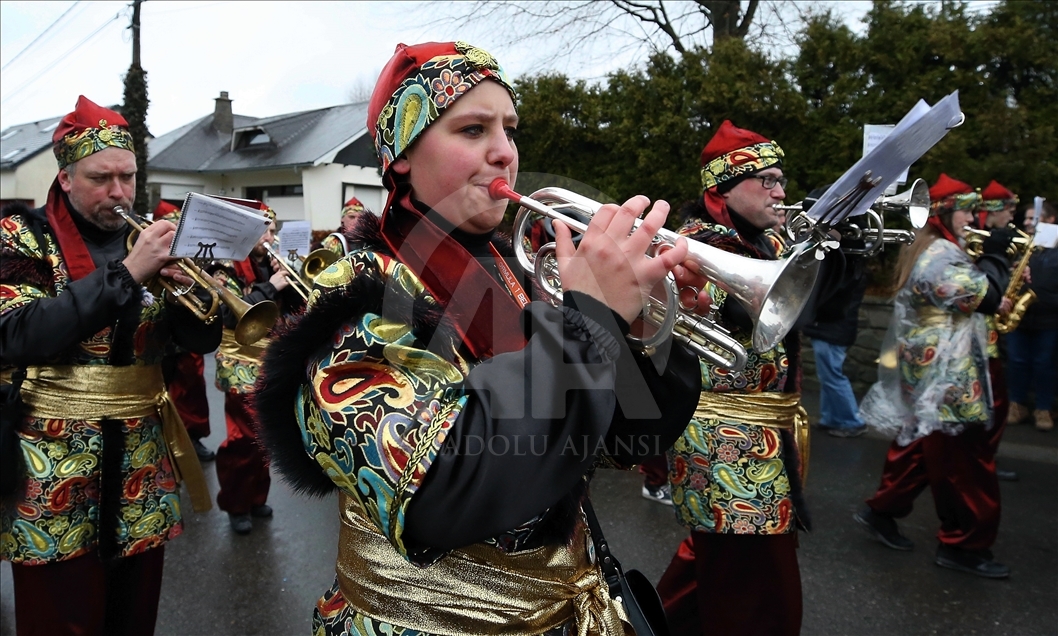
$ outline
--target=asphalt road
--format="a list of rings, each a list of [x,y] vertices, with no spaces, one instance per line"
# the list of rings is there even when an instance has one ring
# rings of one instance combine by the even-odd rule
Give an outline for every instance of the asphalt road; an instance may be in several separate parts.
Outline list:
[[[1009,429],[1000,448],[1000,465],[1021,475],[1019,481],[1001,483],[1003,518],[994,554],[1014,571],[1009,581],[986,580],[937,567],[933,563],[937,521],[928,490],[922,495],[914,512],[900,525],[917,546],[910,552],[895,552],[869,539],[851,517],[877,486],[887,442],[878,438],[838,439],[814,432],[807,492],[816,530],[801,536],[799,555],[804,591],[804,634],[882,636],[963,634],[1020,636],[1058,634],[1058,433],[1041,433],[1026,425]],[[337,504],[334,496],[317,501],[294,496],[280,480],[274,479],[269,502],[276,510],[273,520],[254,520],[254,531],[246,537],[231,533],[225,513],[218,509],[186,518],[184,535],[168,544],[157,634],[161,636],[309,635],[313,603],[333,581],[337,539]],[[641,498],[639,474],[632,472],[602,471],[593,483],[594,504],[614,551],[626,568],[638,568],[656,583],[687,531],[675,522],[671,508]],[[15,634],[10,565],[0,567],[0,636]],[[214,449],[224,437],[222,396],[210,387],[213,434],[205,442]],[[215,469],[208,463],[205,471],[213,494],[217,491]],[[815,396],[806,393],[805,402],[810,414],[815,413]],[[212,360],[207,358],[207,378],[212,378]]]

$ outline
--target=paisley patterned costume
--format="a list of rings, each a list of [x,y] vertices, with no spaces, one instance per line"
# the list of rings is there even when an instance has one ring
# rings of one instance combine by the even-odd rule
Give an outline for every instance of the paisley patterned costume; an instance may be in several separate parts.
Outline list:
[[[216,366],[215,385],[225,396],[226,437],[217,450],[216,467],[220,489],[217,495],[218,506],[226,512],[236,515],[249,514],[252,509],[266,504],[271,482],[267,457],[257,440],[255,414],[252,406],[254,385],[259,375],[261,361],[271,335],[249,345],[238,344],[235,339],[236,317],[225,304],[222,308],[224,331],[220,346],[215,354]],[[280,318],[272,332],[282,328],[301,307],[300,299],[292,289],[277,290],[268,280],[274,271],[266,256],[260,264],[251,257],[238,263],[224,262],[211,269],[211,275],[235,295],[252,305],[265,300],[275,301],[280,310]]]
[[[116,558],[135,555],[162,545],[182,532],[179,488],[162,434],[162,420],[156,415],[115,420],[38,418],[28,415],[18,432],[27,471],[22,499],[4,499],[0,530],[0,555],[13,563],[32,565],[64,561],[85,555],[104,543]],[[14,326],[20,310],[30,311],[34,303],[75,296],[66,264],[54,235],[44,225],[44,208],[11,213],[0,220],[0,315],[5,322],[4,366],[26,364],[33,378],[34,364],[75,368],[110,366],[134,367],[141,376],[155,371],[161,387],[160,362],[166,345],[177,333],[202,332],[204,326],[188,314],[165,305],[160,294],[145,308],[139,303],[140,287],[121,278],[111,262],[93,272],[98,288],[78,301],[84,303],[64,316],[65,325],[58,333],[38,318],[31,324]],[[118,455],[105,454],[104,438],[122,444]],[[102,328],[77,342],[76,334],[94,322]],[[117,473],[104,476],[105,458],[116,459]],[[109,487],[115,494],[113,503],[103,499],[103,492]],[[201,342],[192,337],[183,344],[201,350]],[[68,347],[56,345],[70,335],[74,336]],[[42,343],[59,350],[49,354]],[[80,284],[79,290],[92,289]]]
[[[509,365],[528,353],[540,357],[547,327],[534,336],[525,350],[501,354],[487,360],[469,353],[440,304],[410,267],[396,258],[380,237],[379,218],[364,214],[357,220],[355,248],[317,277],[307,313],[269,349],[258,394],[263,436],[275,465],[296,488],[312,492],[339,491],[342,523],[336,583],[316,604],[313,634],[362,636],[497,633],[530,635],[567,633],[622,634],[621,614],[610,600],[596,564],[580,506],[587,474],[597,460],[627,466],[636,461],[619,452],[597,455],[590,451],[573,464],[562,452],[563,431],[579,430],[600,443],[622,428],[587,398],[571,398],[569,413],[533,435],[503,434],[503,420],[488,413],[518,403],[516,383],[506,380]],[[600,353],[603,369],[623,343],[600,325],[610,310],[582,296],[582,311],[532,302],[524,309],[523,321],[546,321],[577,342],[574,363],[581,347]],[[670,386],[681,385],[655,429],[674,439],[694,402],[693,386],[674,377],[694,370],[694,357],[682,351],[663,374]],[[474,457],[472,425],[487,421],[495,437],[483,436],[483,445],[499,462],[476,464],[481,476],[465,483],[478,491],[463,491],[448,469],[463,454]],[[544,461],[523,478],[491,471],[525,461]],[[491,406],[482,403],[481,382],[507,384]],[[420,501],[418,531],[412,532],[413,503],[430,488],[438,508]],[[511,247],[495,237],[489,245],[508,255]],[[533,394],[549,399],[542,379]],[[480,522],[468,522],[468,514],[481,514]],[[396,203],[388,214],[402,214]],[[449,526],[458,528],[448,540]]]
[[[695,416],[669,453],[670,479],[674,505],[678,521],[692,530],[702,532],[744,534],[782,534],[796,531],[796,527],[789,475],[783,461],[783,436],[780,429],[751,424],[728,418],[703,419]],[[763,352],[752,349],[751,333],[736,331],[734,335],[747,351],[748,361],[744,370],[734,373],[700,359],[703,392],[732,393],[782,392],[790,381],[789,365],[784,344]],[[722,225],[695,221],[681,228],[680,233],[688,237],[723,236],[739,241],[737,232]],[[726,301],[727,293],[711,283],[708,290],[714,306],[719,308]],[[783,246],[777,235],[769,234],[777,253]]]
[[[861,402],[861,415],[868,424],[897,437],[897,443],[904,445],[937,431],[953,434],[960,432],[967,425],[992,425],[992,400],[988,369],[988,331],[984,314],[974,312],[990,287],[987,277],[957,245],[945,240],[935,240],[920,256],[907,282],[896,297],[893,316],[882,350],[878,381]]]

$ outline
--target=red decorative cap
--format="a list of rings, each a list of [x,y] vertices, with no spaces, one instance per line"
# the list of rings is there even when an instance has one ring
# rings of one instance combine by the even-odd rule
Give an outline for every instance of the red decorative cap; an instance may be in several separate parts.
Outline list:
[[[703,190],[708,190],[724,182],[737,177],[758,172],[772,166],[781,166],[785,154],[778,144],[752,131],[736,127],[729,120],[725,120],[704,148],[700,157]]]
[[[983,199],[987,201],[990,200],[1015,200],[1016,196],[1013,192],[993,179],[981,193]]]
[[[99,106],[82,95],[78,99],[75,110],[68,114],[60,121],[53,134],[53,147],[60,169],[108,147],[115,147],[135,152],[127,121],[118,112]]]
[[[393,56],[383,69],[376,84],[368,107],[367,128],[371,132],[384,174],[393,161],[400,157],[422,132],[441,116],[448,107],[468,91],[486,78],[493,79],[505,87],[515,100],[514,90],[505,73],[491,54],[464,42],[429,42],[410,46],[398,43]]]
[[[929,188],[930,199],[934,201],[958,194],[966,194],[973,193],[974,189],[967,183],[953,179],[944,173],[942,173],[935,184]]]

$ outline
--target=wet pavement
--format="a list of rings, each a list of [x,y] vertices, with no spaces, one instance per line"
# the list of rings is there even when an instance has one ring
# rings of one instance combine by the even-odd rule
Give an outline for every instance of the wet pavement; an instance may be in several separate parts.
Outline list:
[[[937,521],[928,489],[920,498],[913,514],[901,522],[903,532],[916,543],[913,552],[897,552],[869,539],[851,517],[878,484],[887,441],[872,436],[839,440],[814,430],[807,492],[816,530],[801,536],[800,561],[804,592],[803,634],[883,636],[930,634],[1016,636],[1058,634],[1058,433],[1040,433],[1029,425],[1009,428],[1000,447],[1000,466],[1018,472],[1019,482],[1001,482],[1003,517],[994,554],[1014,572],[1009,580],[988,580],[936,567],[933,562]],[[168,544],[157,634],[163,636],[308,635],[314,601],[332,584],[337,543],[337,505],[335,496],[316,501],[294,496],[280,480],[274,479],[269,502],[275,510],[274,519],[254,519],[254,531],[246,537],[233,534],[221,510],[186,517],[184,535]],[[638,473],[601,470],[593,485],[595,506],[613,550],[626,568],[638,568],[656,583],[687,531],[675,522],[671,508],[642,498]],[[6,562],[0,569],[0,636],[15,634],[10,568]],[[224,436],[222,396],[210,387],[213,435],[204,442],[214,450]],[[217,493],[215,469],[206,463],[206,474],[212,493]],[[809,414],[817,412],[813,394],[804,396]],[[212,379],[212,360],[207,358],[207,378]]]

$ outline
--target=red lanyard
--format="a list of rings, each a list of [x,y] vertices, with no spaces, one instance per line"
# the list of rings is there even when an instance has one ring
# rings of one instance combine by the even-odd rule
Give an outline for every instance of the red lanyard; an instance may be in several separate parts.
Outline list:
[[[528,296],[509,267],[494,246],[490,243],[489,247],[495,259],[499,272],[504,283],[512,297],[518,304],[520,308],[524,308],[530,301]]]

